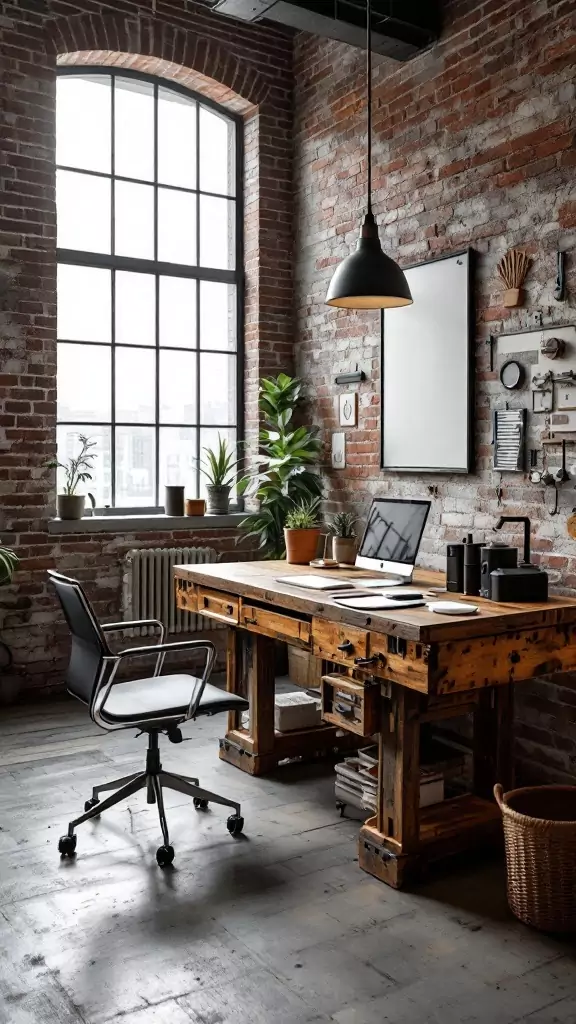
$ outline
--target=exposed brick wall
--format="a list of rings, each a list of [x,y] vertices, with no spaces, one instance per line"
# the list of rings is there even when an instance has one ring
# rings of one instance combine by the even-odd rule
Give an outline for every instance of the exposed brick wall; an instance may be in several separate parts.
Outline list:
[[[553,568],[567,587],[576,585],[576,543],[566,535],[566,513],[575,504],[573,488],[563,490],[561,515],[550,518],[542,490],[518,476],[504,475],[502,508],[496,502],[497,475],[492,472],[490,404],[502,400],[502,388],[488,366],[487,335],[526,326],[533,311],[542,310],[545,324],[575,321],[576,283],[575,87],[576,7],[574,0],[485,0],[445,0],[445,30],[438,46],[403,66],[386,61],[374,71],[374,173],[375,207],[384,247],[402,263],[415,262],[471,245],[477,252],[477,472],[473,477],[435,476],[428,480],[379,471],[379,315],[362,315],[326,308],[324,298],[333,267],[354,247],[364,208],[365,156],[364,56],[344,45],[300,34],[295,50],[297,368],[310,380],[312,411],[326,438],[338,427],[334,373],[362,366],[369,378],[360,388],[360,426],[347,432],[347,469],[327,474],[329,503],[354,503],[362,511],[374,494],[425,495],[428,482],[439,485],[421,554],[428,565],[442,567],[445,542],[473,529],[479,540],[498,514],[529,514],[534,522],[535,548],[544,566]],[[539,682],[518,688],[520,768],[525,778],[573,779],[576,772],[576,712],[573,679],[564,687]],[[527,283],[524,309],[504,310],[495,266],[507,248],[523,244],[536,256]],[[553,299],[557,248],[568,249],[568,300],[560,304]]]
[[[103,2],[80,0],[72,4],[53,0],[42,14],[42,5],[0,1],[0,89],[2,114],[0,156],[0,539],[14,547],[22,559],[14,586],[0,590],[0,614],[4,620],[3,635],[15,653],[14,683],[37,687],[60,681],[67,641],[55,626],[60,619],[46,583],[46,568],[56,566],[83,578],[101,616],[115,617],[120,611],[121,564],[126,551],[133,546],[209,543],[232,558],[237,556],[232,532],[124,535],[49,536],[46,522],[54,510],[54,473],[42,467],[54,455],[56,442],[56,359],[54,101],[57,63],[117,64],[172,78],[240,113],[244,119],[246,151],[245,238],[246,262],[246,423],[248,437],[257,431],[256,382],[261,374],[290,368],[293,329],[291,149],[292,145],[292,38],[287,32],[229,21],[188,0]]]

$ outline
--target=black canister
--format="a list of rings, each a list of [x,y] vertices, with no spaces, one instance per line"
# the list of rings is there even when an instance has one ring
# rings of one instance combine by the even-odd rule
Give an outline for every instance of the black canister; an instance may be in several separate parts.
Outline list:
[[[447,548],[446,577],[446,587],[448,592],[463,593],[464,583],[464,543],[448,543]]]
[[[165,513],[169,516],[184,516],[184,486],[176,485],[167,485],[165,488]]]
[[[500,568],[516,568],[518,563],[518,549],[514,546],[507,545],[502,543],[492,543],[481,548],[481,580],[480,593],[482,597],[489,599],[492,597],[491,590],[492,586],[491,577],[491,573]]]
[[[465,595],[476,596],[480,594],[481,570],[481,554],[482,544],[473,542],[472,534],[468,534],[463,544],[464,550],[464,569],[463,573],[464,585],[463,591]]]

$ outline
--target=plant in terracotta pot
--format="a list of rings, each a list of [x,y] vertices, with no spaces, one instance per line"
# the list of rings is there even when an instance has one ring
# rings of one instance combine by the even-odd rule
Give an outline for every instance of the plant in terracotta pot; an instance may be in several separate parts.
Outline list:
[[[205,457],[200,466],[200,470],[206,479],[207,503],[207,513],[214,515],[224,515],[228,513],[230,501],[230,492],[236,477],[238,462],[233,451],[219,433],[217,449],[204,448]]]
[[[317,471],[322,445],[315,427],[293,425],[293,415],[302,402],[303,380],[280,373],[276,378],[261,378],[259,390],[259,409],[263,424],[259,437],[257,464],[240,482],[239,491],[258,502],[258,510],[249,512],[240,525],[245,538],[256,538],[259,550],[267,558],[285,558],[285,538],[284,529],[286,517],[298,501],[309,502],[322,494],[322,482]]]
[[[355,562],[357,547],[356,541],[355,526],[359,518],[350,512],[338,512],[333,515],[329,524],[329,530],[333,537],[332,548],[332,555],[339,563],[351,564]]]
[[[85,497],[83,493],[78,494],[78,488],[84,483],[92,479],[93,461],[96,456],[92,449],[96,447],[97,442],[82,434],[78,434],[80,449],[78,455],[69,459],[64,463],[57,460],[52,460],[45,465],[49,468],[54,468],[62,470],[64,474],[64,487],[63,492],[57,495],[57,510],[59,518],[65,520],[77,520],[82,518],[84,514]]]
[[[286,515],[284,530],[286,549],[286,556],[288,564],[306,564],[313,560],[316,556],[319,538],[321,534],[320,523],[320,498],[316,497],[311,500],[295,503],[294,507]]]

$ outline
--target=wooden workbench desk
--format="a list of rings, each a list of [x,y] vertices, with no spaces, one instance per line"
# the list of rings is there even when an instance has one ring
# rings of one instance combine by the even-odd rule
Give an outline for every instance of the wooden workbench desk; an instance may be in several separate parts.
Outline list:
[[[500,816],[491,794],[496,780],[508,787],[512,781],[513,685],[526,679],[576,668],[576,599],[552,596],[547,603],[497,604],[474,597],[481,610],[477,616],[438,616],[424,607],[367,613],[341,607],[329,594],[278,582],[278,578],[302,572],[302,568],[275,561],[179,566],[175,567],[177,606],[229,625],[227,665],[228,688],[249,696],[251,721],[246,729],[233,713],[219,748],[221,758],[254,775],[266,773],[286,758],[307,758],[359,746],[364,728],[379,734],[379,775],[377,813],[360,830],[359,855],[361,867],[396,887],[423,862],[492,840],[500,834]],[[420,810],[419,731],[424,723],[470,713],[474,714],[473,792]],[[278,638],[310,652],[322,662],[324,723],[317,728],[282,734],[274,731],[274,641]],[[417,569],[412,584],[421,589],[442,585],[442,575]],[[330,573],[330,578],[365,578],[372,574],[350,568]],[[334,698],[341,678],[345,704]]]

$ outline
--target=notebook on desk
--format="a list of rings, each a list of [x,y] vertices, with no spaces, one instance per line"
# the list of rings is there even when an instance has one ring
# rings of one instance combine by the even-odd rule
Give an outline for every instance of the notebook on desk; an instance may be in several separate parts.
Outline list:
[[[312,574],[296,574],[277,578],[277,582],[319,591],[336,590],[342,589],[349,590],[351,586],[351,580],[336,580],[332,578],[325,577]]]

